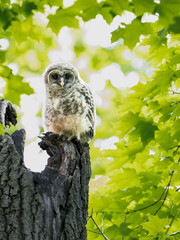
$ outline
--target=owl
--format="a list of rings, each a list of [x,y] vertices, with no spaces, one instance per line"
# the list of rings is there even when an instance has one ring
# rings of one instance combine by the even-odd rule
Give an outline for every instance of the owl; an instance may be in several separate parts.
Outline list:
[[[95,109],[93,96],[88,86],[80,77],[77,69],[68,63],[53,63],[47,67],[43,75],[44,83],[45,81],[46,97],[44,107],[44,119],[45,129],[54,133],[67,136],[69,140],[76,138],[82,142],[88,142],[92,140],[94,136],[95,132]]]

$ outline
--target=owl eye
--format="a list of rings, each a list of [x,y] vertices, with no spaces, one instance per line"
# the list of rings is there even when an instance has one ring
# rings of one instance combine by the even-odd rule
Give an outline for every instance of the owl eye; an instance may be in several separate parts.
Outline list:
[[[54,80],[58,79],[59,76],[58,73],[53,73],[51,76]]]
[[[70,79],[72,76],[72,74],[68,73],[67,73],[64,75],[66,79]]]

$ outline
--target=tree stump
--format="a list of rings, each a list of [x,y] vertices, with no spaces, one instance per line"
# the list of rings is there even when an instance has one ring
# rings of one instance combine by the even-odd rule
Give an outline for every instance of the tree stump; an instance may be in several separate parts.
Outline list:
[[[61,136],[48,132],[41,138],[40,147],[50,155],[46,168],[40,173],[31,171],[24,166],[23,156],[25,137],[25,131],[21,129],[14,132],[11,136],[5,132],[4,136],[0,135],[0,240],[87,240],[87,235],[86,224],[88,212],[88,199],[89,183],[91,172],[89,152],[89,147],[88,143],[82,143],[76,140],[68,141],[65,136]]]

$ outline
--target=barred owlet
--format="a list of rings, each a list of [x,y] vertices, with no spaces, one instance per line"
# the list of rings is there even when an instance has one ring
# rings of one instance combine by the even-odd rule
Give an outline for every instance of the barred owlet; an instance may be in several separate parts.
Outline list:
[[[70,139],[75,138],[84,142],[88,142],[92,140],[94,136],[95,128],[95,111],[94,102],[92,94],[90,90],[84,81],[80,79],[78,72],[71,64],[65,63],[54,63],[48,66],[43,75],[45,83],[46,91],[46,100],[44,108],[45,127],[46,127],[48,131],[51,131],[57,134],[62,134],[66,136]]]

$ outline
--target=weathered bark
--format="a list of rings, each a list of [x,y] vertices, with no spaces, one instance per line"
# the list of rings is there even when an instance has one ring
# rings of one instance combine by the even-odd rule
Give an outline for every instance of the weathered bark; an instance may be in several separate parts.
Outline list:
[[[11,122],[14,125],[16,125],[17,121],[17,115],[15,110],[12,105],[9,101],[5,101],[4,99],[0,99],[0,123],[2,123],[4,127],[5,126],[10,126]]]
[[[25,130],[20,130],[14,132],[11,136],[6,133],[4,136],[0,136],[0,240],[81,240],[87,239],[86,223],[88,206],[88,186],[91,173],[90,169],[89,146],[87,143],[83,144],[77,141],[68,141],[66,137],[57,135],[50,133],[46,133],[39,144],[42,149],[46,150],[50,157],[44,171],[40,173],[32,172],[25,167],[23,163],[23,155],[25,136]]]

